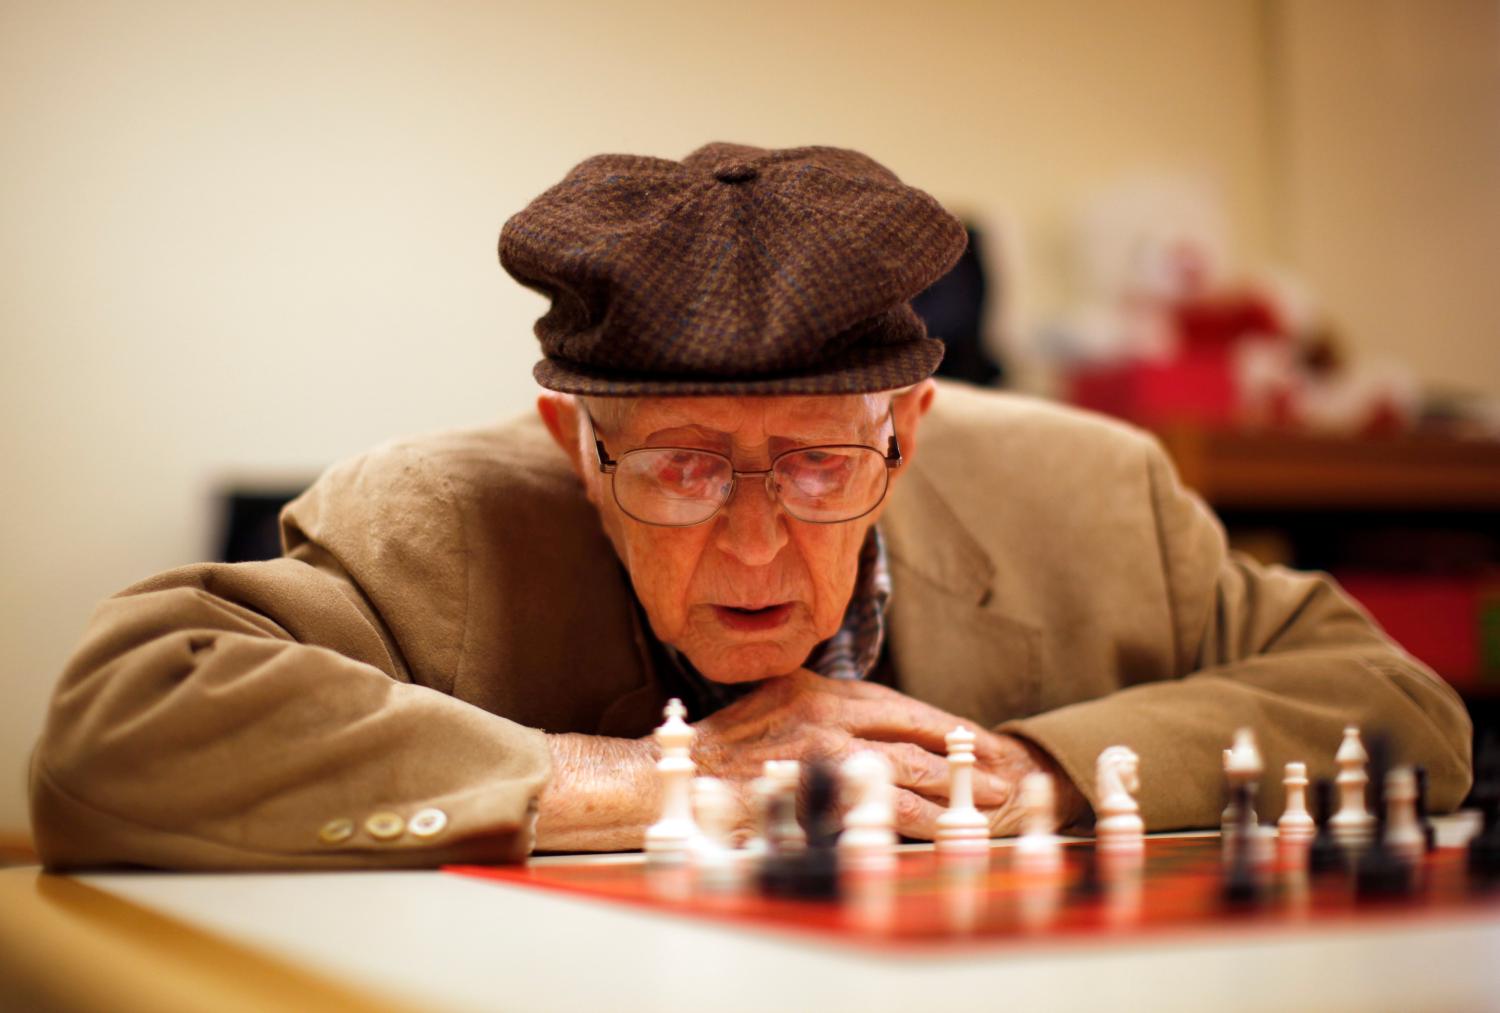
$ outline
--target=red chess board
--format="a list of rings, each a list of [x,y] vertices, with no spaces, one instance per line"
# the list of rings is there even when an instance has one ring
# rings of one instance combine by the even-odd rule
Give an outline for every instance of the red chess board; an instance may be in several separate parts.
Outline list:
[[[1378,901],[1357,896],[1352,875],[1339,873],[1309,877],[1291,855],[1283,854],[1267,873],[1265,895],[1252,906],[1237,906],[1224,901],[1222,848],[1217,836],[1148,838],[1143,860],[1132,869],[1096,862],[1088,841],[1064,845],[1064,869],[1052,876],[1025,873],[1013,866],[1010,848],[998,848],[972,862],[954,862],[927,850],[901,850],[894,873],[845,877],[841,899],[817,901],[761,897],[752,880],[737,889],[715,892],[698,887],[690,869],[652,870],[641,859],[560,861],[509,867],[453,866],[448,872],[760,928],[818,935],[863,946],[918,948],[1035,943],[1218,931],[1297,930],[1330,924],[1416,918],[1500,917],[1500,889],[1482,889],[1469,881],[1463,848],[1441,848],[1423,859],[1412,895]]]

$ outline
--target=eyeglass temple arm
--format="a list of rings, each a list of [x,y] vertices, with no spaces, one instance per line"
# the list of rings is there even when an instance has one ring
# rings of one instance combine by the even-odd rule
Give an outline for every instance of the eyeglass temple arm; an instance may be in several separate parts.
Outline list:
[[[600,472],[607,474],[614,474],[617,468],[617,462],[610,458],[601,440],[597,436],[591,416],[586,407],[580,401],[579,406],[589,427],[589,431],[595,446]]]
[[[888,449],[885,458],[886,464],[888,468],[899,468],[903,463],[903,457],[899,442],[895,433],[893,432],[888,441]]]
[[[594,441],[600,470],[602,473],[611,474],[615,473],[617,466],[617,462],[609,457],[601,440],[596,437]]]

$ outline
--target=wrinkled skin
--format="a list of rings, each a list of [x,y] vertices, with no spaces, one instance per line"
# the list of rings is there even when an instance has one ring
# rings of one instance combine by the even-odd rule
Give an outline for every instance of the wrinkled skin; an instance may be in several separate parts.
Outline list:
[[[995,835],[1017,831],[1016,785],[1025,774],[1038,769],[1057,775],[1060,823],[1081,815],[1083,801],[1046,755],[1028,743],[987,730],[880,685],[824,679],[802,668],[814,646],[837,631],[853,591],[861,545],[885,504],[864,517],[842,524],[807,524],[787,516],[757,479],[741,479],[728,503],[714,518],[692,527],[661,527],[637,522],[618,507],[607,475],[601,473],[579,401],[564,395],[544,394],[537,407],[554,438],[569,458],[631,580],[656,637],[682,651],[705,678],[724,683],[761,683],[751,694],[697,723],[694,756],[700,774],[721,777],[741,799],[741,832],[751,821],[747,787],[768,759],[839,761],[865,748],[883,753],[895,771],[897,830],[908,836],[931,839],[949,789],[943,736],[961,723],[976,733],[975,803],[987,814]],[[891,474],[892,490],[919,450],[918,425],[935,397],[935,385],[928,380],[901,394],[817,397],[645,398],[593,404],[594,431],[613,458],[640,447],[669,446],[714,450],[729,456],[739,470],[763,469],[782,450],[821,444],[858,443],[883,449],[893,421],[907,465]],[[583,850],[637,847],[660,802],[649,739],[632,742],[579,735],[550,736],[555,776],[540,800],[538,847]],[[736,619],[729,609],[775,607],[766,621]]]

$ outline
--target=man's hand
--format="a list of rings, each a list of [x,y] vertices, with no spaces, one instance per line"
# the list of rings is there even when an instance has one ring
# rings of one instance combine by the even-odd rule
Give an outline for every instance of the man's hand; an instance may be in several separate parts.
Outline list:
[[[975,733],[974,803],[989,819],[993,837],[1019,831],[1018,785],[1025,775],[1039,769],[1055,777],[1059,825],[1071,823],[1085,812],[1085,803],[1070,781],[1043,752],[1024,740],[1001,735],[878,684],[830,679],[805,671],[767,681],[745,697],[697,723],[692,755],[700,774],[720,778],[741,799],[741,832],[748,832],[752,820],[749,784],[761,775],[764,761],[776,759],[837,763],[866,748],[882,753],[891,763],[896,784],[895,805],[898,832],[912,838],[933,839],[950,790],[945,736],[960,724]],[[535,847],[539,850],[622,850],[641,846],[646,828],[658,818],[661,800],[652,739],[628,740],[577,734],[548,735],[553,761],[553,777],[540,797]]]
[[[1018,786],[1023,776],[1039,769],[1053,775],[1057,787],[1059,822],[1065,824],[1080,816],[1084,804],[1073,785],[1041,750],[1021,740],[996,733],[875,683],[827,679],[804,670],[765,682],[751,694],[697,723],[693,754],[700,773],[721,778],[740,793],[747,826],[749,821],[748,784],[760,775],[764,761],[775,759],[816,760],[836,764],[861,749],[879,751],[890,761],[895,777],[896,830],[905,836],[932,840],[949,794],[945,736],[959,725],[976,734],[976,763],[973,780],[975,805],[989,817],[992,836],[1013,833],[1019,829]]]

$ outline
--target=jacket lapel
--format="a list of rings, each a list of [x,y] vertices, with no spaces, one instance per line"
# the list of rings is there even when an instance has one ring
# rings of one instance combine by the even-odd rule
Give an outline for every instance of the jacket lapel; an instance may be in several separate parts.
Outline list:
[[[903,478],[881,522],[891,559],[893,591],[887,624],[898,689],[954,714],[991,726],[1036,712],[1039,705],[1040,630],[1004,613],[994,596],[995,562],[962,523],[936,485],[915,466]]]

